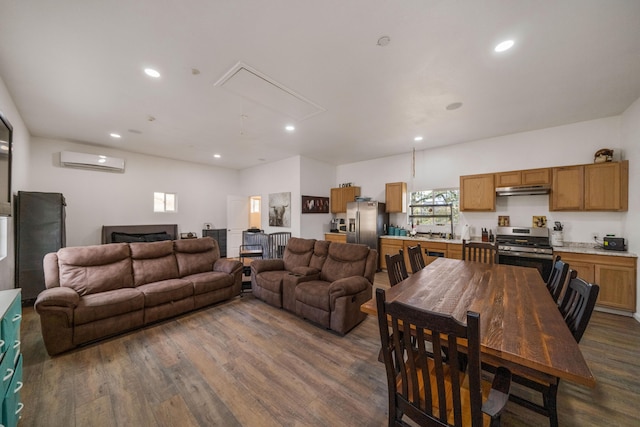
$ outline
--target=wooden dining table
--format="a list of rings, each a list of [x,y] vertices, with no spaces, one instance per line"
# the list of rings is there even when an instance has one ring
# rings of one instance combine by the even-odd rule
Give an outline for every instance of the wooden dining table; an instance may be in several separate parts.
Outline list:
[[[578,345],[560,313],[537,269],[533,268],[498,264],[488,264],[444,258],[439,258],[396,285],[386,290],[386,301],[400,301],[406,304],[435,312],[448,314],[465,323],[467,310],[480,313],[481,357],[483,362],[496,366],[504,366],[526,376],[554,381],[559,378],[590,387],[595,387],[595,380],[584,358]],[[361,306],[363,312],[376,315],[375,297]]]

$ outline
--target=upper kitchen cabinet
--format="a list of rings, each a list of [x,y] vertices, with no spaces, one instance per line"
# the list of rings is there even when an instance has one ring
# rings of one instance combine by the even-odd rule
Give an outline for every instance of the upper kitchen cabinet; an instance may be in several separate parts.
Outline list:
[[[620,211],[628,211],[628,161],[621,162],[610,162],[585,165],[584,178],[585,193],[584,204],[584,210],[590,210],[603,211],[607,210]]]
[[[351,186],[349,187],[332,188],[330,192],[330,201],[331,213],[346,213],[346,207],[347,203],[355,201],[356,197],[360,196],[360,187]]]
[[[394,183],[387,183],[385,191],[385,206],[386,212],[391,213],[406,213],[407,205],[407,186],[405,182],[398,182]]]
[[[550,211],[624,211],[628,210],[628,161],[621,162],[611,162],[552,168],[552,187],[549,200]]]
[[[583,210],[584,204],[584,166],[568,166],[564,167],[557,167],[552,169],[552,186],[549,198],[549,211],[555,211],[565,210],[572,211]]]
[[[460,176],[460,211],[495,211],[496,196],[494,174],[483,174],[479,175]]]
[[[536,169],[514,171],[495,173],[495,187],[508,187],[523,186],[536,185],[549,184],[551,180],[551,170],[548,168],[542,168]]]

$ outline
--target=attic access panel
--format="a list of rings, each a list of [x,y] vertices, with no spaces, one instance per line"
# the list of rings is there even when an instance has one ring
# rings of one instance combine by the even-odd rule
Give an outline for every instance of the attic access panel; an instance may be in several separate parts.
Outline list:
[[[296,120],[301,121],[326,111],[323,107],[307,99],[262,73],[241,62],[239,62],[213,85],[222,87],[242,97],[257,103],[265,107],[286,115]]]

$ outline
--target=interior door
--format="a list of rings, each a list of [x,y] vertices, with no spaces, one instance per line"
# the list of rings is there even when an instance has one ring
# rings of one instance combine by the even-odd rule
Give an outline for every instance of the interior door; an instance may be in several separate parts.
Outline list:
[[[239,247],[242,243],[242,231],[248,229],[249,219],[249,205],[250,201],[248,197],[242,196],[237,196],[229,195],[227,198],[227,257],[236,258],[239,256]]]

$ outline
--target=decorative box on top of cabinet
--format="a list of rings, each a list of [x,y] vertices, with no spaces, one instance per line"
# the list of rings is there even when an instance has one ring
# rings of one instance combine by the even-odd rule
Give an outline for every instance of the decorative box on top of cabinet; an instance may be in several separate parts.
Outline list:
[[[407,205],[407,186],[406,182],[396,182],[394,183],[387,183],[385,187],[385,208],[387,213],[406,213]]]
[[[20,398],[20,390],[22,386],[22,367],[23,361],[20,349],[20,325],[22,317],[20,288],[0,291],[0,344],[0,373],[2,377],[2,385],[0,391],[2,399],[0,423],[5,427],[16,427],[24,406]]]
[[[217,241],[220,251],[220,256],[224,259],[227,255],[227,229],[202,229],[202,237],[211,237]]]

